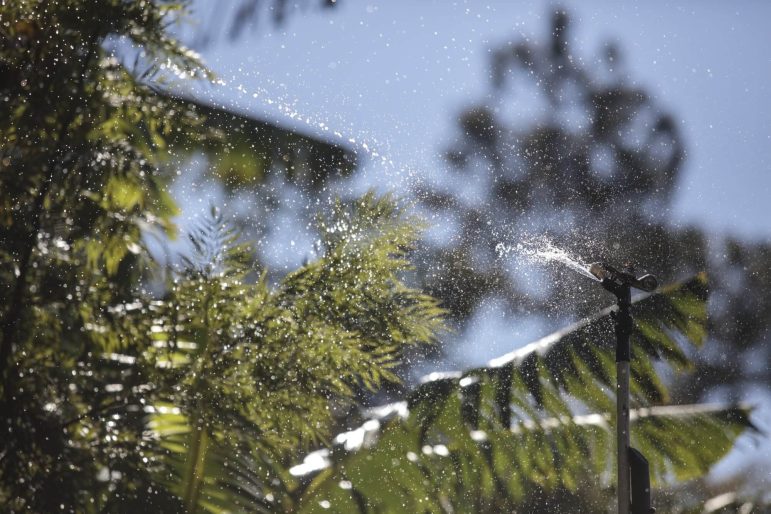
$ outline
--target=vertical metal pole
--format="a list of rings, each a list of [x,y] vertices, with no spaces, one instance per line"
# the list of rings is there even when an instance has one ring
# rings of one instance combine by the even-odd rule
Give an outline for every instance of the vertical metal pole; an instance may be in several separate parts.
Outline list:
[[[618,481],[617,486],[618,514],[629,514],[631,499],[630,489],[631,488],[629,458],[630,436],[629,405],[630,359],[630,337],[632,328],[631,307],[631,293],[629,285],[618,287],[616,292],[618,303],[618,311],[615,316],[617,345],[616,350],[617,392],[617,463]]]
[[[625,362],[617,362],[617,425],[617,444],[618,454],[617,458],[618,474],[618,514],[629,514],[630,502],[630,484],[628,450],[630,442],[629,437],[629,361]]]

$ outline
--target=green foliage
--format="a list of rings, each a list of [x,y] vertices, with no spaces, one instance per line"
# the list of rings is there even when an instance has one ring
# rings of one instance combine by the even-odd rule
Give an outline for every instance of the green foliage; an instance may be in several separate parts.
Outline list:
[[[200,120],[173,107],[143,81],[154,72],[160,81],[170,68],[190,78],[209,75],[193,55],[165,33],[180,6],[169,2],[125,2],[118,0],[48,2],[11,0],[0,6],[0,170],[0,328],[0,427],[4,435],[0,452],[0,501],[9,511],[108,510],[118,502],[122,508],[146,502],[164,506],[162,490],[152,488],[144,459],[152,444],[142,439],[143,414],[141,401],[146,387],[143,368],[125,369],[125,362],[141,358],[149,305],[137,299],[138,282],[147,269],[143,235],[154,230],[170,235],[176,207],[164,190],[165,178],[158,166],[169,159],[164,140],[181,127],[194,132]],[[144,78],[119,62],[107,46],[117,39],[131,43],[152,60]]]
[[[251,491],[242,490],[228,471],[241,469],[251,460],[270,462],[284,453],[325,439],[332,420],[329,405],[352,401],[362,386],[374,391],[383,381],[398,380],[388,369],[397,362],[405,346],[430,343],[442,325],[441,311],[434,300],[404,285],[397,276],[408,266],[404,257],[417,236],[416,224],[409,221],[391,199],[368,195],[352,205],[337,204],[335,212],[320,225],[326,249],[322,257],[286,277],[274,290],[269,287],[263,277],[251,284],[246,278],[252,269],[248,247],[240,243],[217,213],[190,237],[195,253],[186,260],[186,272],[175,278],[167,298],[158,306],[153,328],[153,350],[146,355],[158,370],[156,397],[163,403],[153,408],[149,426],[165,448],[171,469],[164,482],[184,500],[187,511],[206,510],[218,512],[219,506],[248,501],[242,497],[250,492],[249,501],[264,504],[273,487],[266,478],[279,469],[255,467]],[[251,457],[238,459],[244,451]]]
[[[184,12],[185,4],[112,0],[47,2],[13,0],[0,6],[0,139],[0,295],[2,310],[0,349],[0,502],[12,512],[182,510],[213,509],[227,500],[220,485],[243,453],[270,463],[284,459],[286,451],[321,440],[328,433],[332,407],[349,403],[362,387],[371,389],[396,378],[391,370],[405,346],[432,341],[442,313],[433,300],[405,286],[398,277],[416,233],[415,225],[388,199],[367,198],[352,206],[339,206],[336,216],[361,228],[328,243],[324,256],[270,289],[264,279],[252,281],[251,253],[216,221],[192,237],[194,253],[161,300],[155,300],[140,288],[151,269],[144,238],[152,232],[171,237],[176,206],[166,191],[168,167],[181,145],[216,145],[224,127],[206,124],[198,107],[158,93],[156,86],[178,80],[210,76],[195,55],[170,37],[166,29]],[[120,42],[137,54],[134,64],[121,63],[111,49]],[[255,469],[269,486],[274,477]]]
[[[406,401],[371,411],[371,416],[359,429],[339,435],[331,451],[317,451],[292,471],[308,482],[300,511],[320,512],[330,505],[334,510],[357,512],[499,512],[505,509],[535,513],[534,498],[557,500],[559,494],[566,495],[567,507],[577,500],[579,489],[591,488],[599,494],[582,509],[573,503],[574,512],[605,512],[614,464],[612,425],[614,380],[612,321],[608,310],[491,362],[489,366],[460,373],[430,374]],[[682,365],[683,343],[701,344],[706,320],[706,284],[703,275],[636,300],[635,315],[648,329],[635,331],[632,389],[637,407],[632,413],[632,444],[649,458],[654,479],[659,483],[700,477],[729,451],[735,438],[750,426],[748,408],[732,406],[653,406],[667,395],[649,360],[659,358],[676,367]],[[598,414],[576,414],[588,407]]]

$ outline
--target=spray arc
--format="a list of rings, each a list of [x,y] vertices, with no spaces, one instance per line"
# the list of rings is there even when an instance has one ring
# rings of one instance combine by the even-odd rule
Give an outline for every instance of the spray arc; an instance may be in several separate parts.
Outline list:
[[[657,279],[649,274],[637,277],[630,265],[619,271],[606,263],[594,263],[589,268],[590,273],[600,281],[603,287],[616,296],[618,311],[611,313],[615,323],[617,383],[617,464],[618,476],[617,493],[619,514],[649,514],[656,511],[651,507],[650,492],[650,476],[648,462],[640,452],[630,446],[629,398],[630,360],[630,338],[633,328],[633,320],[631,314],[631,292],[633,288],[648,292],[655,290],[658,285]]]

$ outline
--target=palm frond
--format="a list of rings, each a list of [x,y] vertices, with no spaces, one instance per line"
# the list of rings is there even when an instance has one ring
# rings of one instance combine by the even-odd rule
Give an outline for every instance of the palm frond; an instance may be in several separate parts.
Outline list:
[[[331,422],[331,402],[349,404],[362,387],[374,389],[384,382],[398,380],[392,369],[405,346],[431,342],[442,325],[441,310],[433,299],[405,285],[398,274],[409,266],[404,255],[417,237],[416,224],[408,221],[393,199],[368,195],[351,204],[338,203],[329,219],[319,224],[326,251],[321,257],[287,276],[273,289],[262,278],[253,284],[243,278],[248,274],[248,248],[237,243],[238,237],[216,211],[190,237],[193,250],[184,272],[175,277],[166,299],[158,306],[152,331],[153,345],[142,357],[155,364],[153,379],[160,391],[155,397],[167,403],[153,405],[148,422],[151,436],[159,440],[167,470],[163,483],[182,499],[188,511],[218,512],[240,506],[271,511],[291,500],[292,479],[281,466],[286,452],[326,440]]]
[[[577,489],[579,478],[593,471],[597,487],[607,488],[612,473],[614,437],[610,429],[613,422],[614,341],[613,324],[608,310],[490,362],[488,366],[462,372],[430,374],[404,401],[370,411],[367,421],[357,430],[338,435],[332,448],[317,451],[291,470],[306,487],[301,512],[312,512],[334,504],[341,511],[485,512],[518,504],[531,489]],[[655,480],[682,479],[701,475],[727,452],[740,432],[751,427],[748,408],[741,406],[649,406],[666,398],[666,391],[650,361],[656,358],[678,369],[688,365],[684,345],[699,345],[704,339],[707,294],[705,277],[701,275],[636,299],[632,388],[637,408],[633,414],[632,443],[649,458]],[[576,415],[588,408],[600,414]]]
[[[613,448],[614,434],[610,414],[594,414],[532,420],[515,424],[508,430],[469,430],[453,411],[462,409],[459,401],[451,402],[422,442],[417,434],[420,429],[404,402],[391,405],[357,429],[337,435],[332,450],[322,449],[311,454],[289,471],[306,484],[300,512],[320,512],[327,501],[344,512],[397,512],[406,511],[446,512],[449,504],[455,512],[477,512],[518,505],[534,490],[575,489],[589,473],[595,475],[594,488],[608,489],[614,458]],[[644,408],[631,411],[634,446],[640,449],[651,462],[654,479],[663,481],[674,475],[682,479],[700,476],[728,452],[737,436],[753,426],[749,419],[750,408],[744,405],[704,404]]]

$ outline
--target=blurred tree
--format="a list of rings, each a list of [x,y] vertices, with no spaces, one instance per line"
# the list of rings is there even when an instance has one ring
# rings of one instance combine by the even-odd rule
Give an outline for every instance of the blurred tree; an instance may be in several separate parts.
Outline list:
[[[546,291],[534,298],[515,274],[500,266],[498,244],[515,244],[530,234],[546,234],[558,245],[564,245],[585,255],[648,265],[666,278],[704,267],[703,236],[694,230],[678,231],[669,226],[665,217],[684,155],[680,133],[674,120],[660,109],[644,90],[627,82],[616,48],[608,45],[601,69],[595,72],[569,46],[568,19],[564,11],[554,13],[550,38],[542,44],[527,42],[506,44],[492,51],[491,92],[483,102],[464,111],[458,120],[461,135],[446,154],[452,175],[419,192],[425,206],[454,221],[458,231],[431,250],[442,264],[440,270],[425,270],[426,285],[445,302],[457,320],[465,320],[485,298],[495,295],[506,301],[513,312],[552,312],[576,309],[581,315],[595,310],[605,301],[603,291],[581,290],[589,299],[568,305],[552,301],[556,296],[574,298],[584,279],[550,275],[543,280]],[[472,191],[454,189],[460,176],[475,183]],[[521,126],[510,120],[523,110],[527,112]],[[511,101],[509,94],[518,94],[518,100]]]
[[[458,119],[459,135],[446,152],[449,173],[423,185],[417,194],[421,205],[445,224],[445,232],[429,239],[424,255],[417,259],[426,289],[442,300],[457,324],[463,328],[485,303],[494,300],[504,303],[510,316],[541,315],[552,317],[583,316],[608,303],[603,291],[576,274],[553,269],[530,270],[526,277],[510,255],[508,261],[498,245],[515,247],[520,243],[536,245],[544,240],[592,260],[635,264],[670,280],[704,268],[713,279],[712,340],[705,350],[694,355],[697,370],[680,384],[675,394],[683,400],[697,401],[716,389],[730,392],[729,399],[735,400],[741,395],[734,385],[762,384],[771,387],[771,371],[766,365],[748,369],[747,362],[768,362],[771,357],[768,343],[771,300],[765,292],[771,280],[771,249],[767,243],[748,243],[732,238],[723,243],[696,227],[676,227],[669,222],[669,213],[685,154],[678,123],[643,89],[629,78],[616,45],[608,44],[601,56],[587,61],[572,48],[568,13],[558,9],[552,16],[549,35],[540,43],[533,39],[505,44],[491,50],[490,91],[479,104],[465,109]]]
[[[713,243],[709,265],[715,280],[710,322],[711,343],[704,351],[694,355],[695,371],[681,378],[674,394],[682,401],[692,401],[712,395],[730,400],[739,399],[752,389],[768,392],[771,388],[771,344],[771,298],[767,293],[771,288],[771,245],[767,242],[748,242],[729,236]]]
[[[199,19],[208,20],[206,24],[197,28],[192,36],[193,46],[206,46],[213,42],[224,33],[231,41],[243,36],[246,31],[254,31],[259,22],[266,17],[274,27],[282,27],[291,15],[313,8],[330,9],[335,7],[339,4],[339,0],[279,0],[240,0],[230,5],[230,11],[223,15],[223,6],[218,2],[210,2],[208,8],[212,14],[201,12]],[[199,2],[200,11],[207,10],[203,3]]]
[[[287,0],[273,0],[266,2],[259,0],[241,0],[241,1],[232,20],[232,24],[229,30],[229,37],[236,39],[249,23],[256,21],[259,15],[261,9],[266,10],[270,15],[274,23],[278,25],[284,23],[288,15],[294,11],[314,5],[324,8],[332,8],[337,6],[339,0],[305,0],[301,2],[291,2]]]
[[[0,284],[0,503],[7,512],[165,512],[213,510],[226,492],[221,483],[212,495],[203,487],[248,449],[264,460],[278,462],[287,447],[308,443],[325,434],[335,401],[345,402],[359,386],[372,387],[395,376],[389,371],[405,345],[430,341],[441,323],[435,301],[403,285],[398,278],[418,226],[388,199],[366,198],[352,206],[339,205],[321,226],[322,256],[288,277],[275,289],[245,281],[247,253],[217,221],[192,238],[197,252],[184,273],[173,275],[164,296],[156,299],[143,290],[143,278],[155,271],[146,246],[146,235],[173,236],[176,206],[166,190],[178,146],[217,140],[195,106],[158,93],[155,86],[209,75],[196,56],[169,37],[168,30],[186,6],[165,1],[127,2],[119,0],[45,2],[14,0],[0,6]],[[137,51],[134,66],[124,64],[113,50],[116,40]]]

